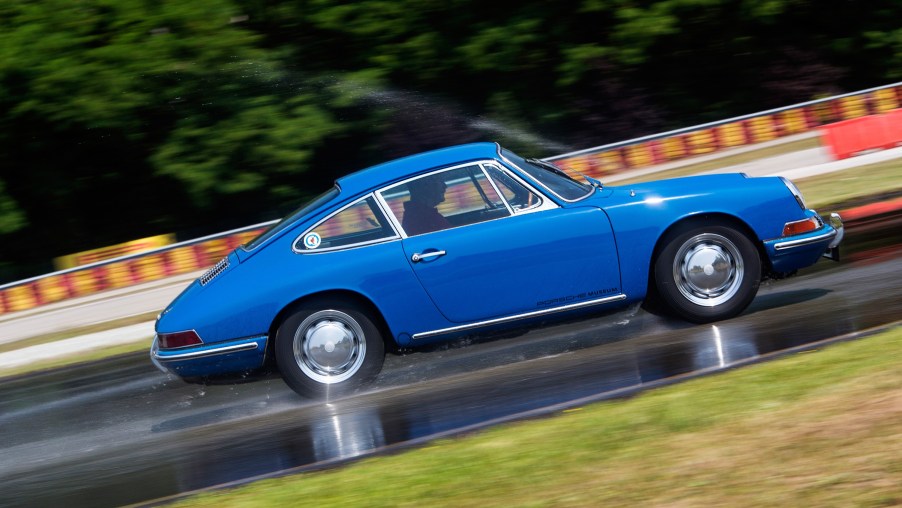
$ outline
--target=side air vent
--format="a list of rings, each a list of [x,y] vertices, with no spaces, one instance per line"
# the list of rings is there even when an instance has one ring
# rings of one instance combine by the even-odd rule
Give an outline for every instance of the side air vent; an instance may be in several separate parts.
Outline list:
[[[227,257],[221,260],[215,265],[205,273],[201,276],[199,280],[201,285],[206,285],[225,270],[229,266],[229,262]]]

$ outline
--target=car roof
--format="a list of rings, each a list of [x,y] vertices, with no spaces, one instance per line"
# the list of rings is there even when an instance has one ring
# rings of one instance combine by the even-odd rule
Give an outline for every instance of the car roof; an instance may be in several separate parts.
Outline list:
[[[387,184],[436,168],[462,163],[473,160],[493,159],[498,157],[500,146],[496,143],[482,142],[454,146],[416,154],[376,165],[347,175],[335,180],[344,196],[355,195],[372,190]]]

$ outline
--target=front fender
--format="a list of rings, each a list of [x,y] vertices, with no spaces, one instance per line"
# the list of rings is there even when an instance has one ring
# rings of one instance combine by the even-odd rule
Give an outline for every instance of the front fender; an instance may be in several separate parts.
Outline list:
[[[763,240],[780,236],[785,222],[804,218],[804,214],[790,192],[779,178],[749,178],[739,174],[727,174],[683,178],[644,183],[631,186],[611,187],[612,192],[595,197],[594,201],[606,211],[612,223],[621,260],[624,292],[631,295],[645,295],[648,286],[649,272],[656,246],[667,230],[686,220],[706,221],[713,217],[727,218],[745,226],[754,237],[753,241],[760,245]]]

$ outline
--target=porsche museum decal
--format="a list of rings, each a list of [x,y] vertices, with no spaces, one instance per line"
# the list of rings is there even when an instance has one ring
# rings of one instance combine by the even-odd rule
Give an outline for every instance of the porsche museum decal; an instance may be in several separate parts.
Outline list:
[[[564,304],[577,301],[610,295],[618,292],[619,288],[614,287],[584,292],[582,293],[544,300],[538,301],[536,305],[538,307],[543,307],[553,305]]]

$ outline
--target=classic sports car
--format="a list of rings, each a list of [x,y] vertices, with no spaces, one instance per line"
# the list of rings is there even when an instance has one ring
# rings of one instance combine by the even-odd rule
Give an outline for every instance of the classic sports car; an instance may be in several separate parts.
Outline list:
[[[785,275],[815,263],[824,254],[835,257],[844,230],[838,214],[825,221],[805,204],[797,188],[788,179],[728,174],[682,178],[610,188],[591,178],[579,182],[548,162],[523,158],[493,143],[476,143],[431,151],[382,164],[339,178],[335,186],[226,257],[187,288],[160,314],[150,356],[159,367],[188,379],[203,378],[275,365],[288,385],[301,394],[313,397],[347,392],[374,378],[382,367],[385,351],[559,317],[618,306],[652,297],[672,313],[695,323],[735,317],[751,303],[763,277]]]

